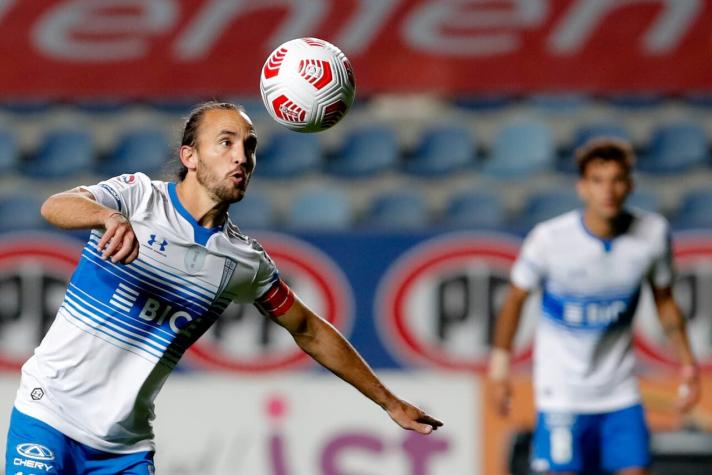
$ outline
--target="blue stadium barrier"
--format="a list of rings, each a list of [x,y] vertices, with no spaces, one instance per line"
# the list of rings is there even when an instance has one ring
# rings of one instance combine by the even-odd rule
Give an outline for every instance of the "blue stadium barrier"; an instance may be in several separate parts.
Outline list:
[[[460,96],[452,101],[453,105],[460,108],[477,112],[492,111],[502,109],[509,106],[514,103],[515,99],[514,96],[490,94],[492,95]]]
[[[551,129],[547,124],[534,120],[520,120],[505,125],[496,135],[489,159],[484,162],[482,169],[483,174],[498,178],[522,178],[538,173],[553,170],[555,162],[555,147]]]
[[[125,131],[121,134],[113,151],[99,163],[97,169],[103,176],[115,176],[124,173],[143,172],[151,176],[160,173],[171,153],[171,147],[165,134],[161,129],[143,128],[145,129]]]
[[[411,174],[430,178],[446,176],[465,169],[474,165],[476,151],[475,142],[468,128],[460,125],[441,125],[426,129],[422,132],[420,141],[413,153],[407,157],[404,166],[405,171]]]
[[[493,229],[504,226],[507,220],[507,213],[503,201],[498,194],[480,191],[467,191],[454,194],[451,196],[446,206],[445,212],[442,220],[442,224],[447,227],[466,228],[478,228]]]
[[[82,173],[92,172],[94,168],[94,155],[92,139],[88,131],[76,129],[58,129],[48,132],[43,138],[38,151],[22,165],[22,171],[29,176],[37,178],[66,178]]]
[[[686,122],[678,122],[660,125],[653,133],[647,153],[640,160],[638,166],[639,170],[651,173],[671,173],[682,172],[698,166],[708,165],[709,159],[708,141],[704,129],[696,123]]]
[[[353,129],[347,132],[342,144],[326,164],[326,171],[337,176],[348,178],[354,178],[371,177],[380,173],[396,169],[399,158],[399,145],[395,131],[389,125],[371,125]]]
[[[353,214],[351,205],[348,195],[342,189],[329,187],[317,187],[304,190],[296,196],[293,201],[286,217],[286,223],[287,227],[295,229],[324,230],[341,230],[348,229],[353,223]]]
[[[422,196],[413,190],[402,190],[388,191],[374,197],[367,213],[362,222],[363,227],[369,228],[395,230],[406,230],[424,228],[429,224],[429,213],[425,202]]]
[[[322,153],[320,144],[317,137],[313,134],[301,133],[290,131],[281,131],[273,133],[265,147],[258,151],[257,165],[255,173],[259,176],[267,178],[289,178],[320,169],[322,164]]]

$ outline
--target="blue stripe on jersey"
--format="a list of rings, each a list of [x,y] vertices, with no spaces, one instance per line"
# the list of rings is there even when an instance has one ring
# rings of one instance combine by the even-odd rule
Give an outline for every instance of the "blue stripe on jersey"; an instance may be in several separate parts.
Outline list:
[[[130,266],[120,266],[104,260],[85,251],[77,269],[84,272],[75,272],[72,281],[82,289],[93,290],[97,284],[96,280],[98,271],[103,270],[102,277],[106,282],[106,273],[111,275],[109,281],[113,284],[111,288],[105,287],[113,293],[120,281],[132,285],[135,289],[140,290],[149,295],[142,295],[143,298],[154,295],[176,307],[188,310],[195,314],[201,314],[208,310],[209,306],[201,302],[196,301],[195,297],[186,293],[179,289],[161,282],[136,273]],[[106,302],[110,296],[106,295]]]
[[[117,310],[110,305],[104,303],[70,283],[66,293],[82,303],[81,306],[88,311],[98,312],[97,317],[102,317],[98,314],[103,314],[107,319],[111,319],[118,322],[123,326],[138,331],[155,340],[157,345],[159,345],[165,349],[166,345],[170,344],[173,338],[174,334],[157,326],[148,324],[147,322],[133,317],[127,313],[117,312]]]
[[[145,259],[142,259],[134,261],[134,265],[140,264],[155,270],[161,275],[161,278],[168,280],[179,281],[184,284],[188,288],[194,290],[197,294],[202,296],[207,299],[211,299],[217,289],[217,286],[212,286],[212,288],[206,287],[197,283],[200,282],[206,285],[212,285],[208,282],[200,281],[192,281],[175,274],[172,270],[161,269],[160,267],[150,264]],[[102,236],[97,230],[92,230],[87,246],[90,243],[97,244]],[[204,293],[199,292],[198,289],[204,291]],[[96,251],[96,246],[94,246],[94,250]]]
[[[191,226],[194,232],[194,241],[199,244],[205,246],[209,238],[214,234],[221,231],[223,228],[224,224],[210,228],[206,228],[200,225],[197,221],[183,206],[177,194],[175,183],[169,182],[167,186],[168,192],[171,202],[176,210]]]
[[[145,262],[141,258],[129,265],[118,265],[108,260],[101,259],[101,253],[97,251],[96,246],[92,246],[88,243],[84,248],[84,253],[94,257],[93,261],[103,267],[110,266],[118,270],[137,274],[142,272],[142,276],[136,275],[137,279],[145,276],[153,278],[155,283],[161,286],[171,288],[169,284],[173,284],[173,288],[190,295],[196,299],[201,300],[209,305],[213,300],[215,295],[215,291],[208,291],[209,293],[200,292],[186,285],[178,283],[172,280],[173,274],[161,275],[144,268],[139,265]]]
[[[629,293],[606,296],[597,296],[585,297],[557,294],[545,289],[542,296],[542,308],[544,315],[550,319],[571,329],[594,330],[601,330],[620,325],[630,325],[638,305],[640,294],[640,287]]]

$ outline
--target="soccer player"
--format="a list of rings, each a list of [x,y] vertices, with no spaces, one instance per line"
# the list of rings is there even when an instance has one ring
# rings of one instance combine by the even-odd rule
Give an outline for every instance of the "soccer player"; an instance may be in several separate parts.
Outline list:
[[[500,414],[507,415],[511,394],[509,371],[510,351],[525,300],[538,287],[542,291],[541,314],[537,328],[534,355],[534,383],[537,420],[533,443],[532,468],[539,473],[573,474],[606,472],[621,475],[644,475],[650,462],[649,437],[634,372],[631,324],[644,284],[649,283],[662,325],[680,360],[682,381],[678,401],[680,410],[688,410],[698,401],[700,394],[698,369],[687,339],[684,318],[672,296],[673,273],[669,225],[659,214],[624,208],[624,204],[633,187],[632,172],[634,153],[628,142],[601,138],[587,143],[576,152],[579,175],[577,190],[585,205],[583,210],[572,211],[538,224],[528,235],[511,272],[511,285],[497,321],[489,370],[494,404]]]
[[[64,229],[92,229],[55,320],[33,356],[25,363],[12,414],[7,444],[6,474],[34,472],[61,474],[153,474],[153,400],[185,351],[212,325],[231,301],[251,303],[289,332],[303,351],[379,405],[400,426],[426,435],[443,424],[389,391],[345,338],[332,326],[309,309],[280,278],[275,264],[257,242],[243,234],[227,215],[228,206],[243,197],[256,164],[257,137],[251,121],[243,109],[228,103],[211,102],[198,105],[186,122],[179,155],[182,166],[177,183],[153,181],[141,173],[125,175],[51,196],[42,206],[41,213],[51,224]]]

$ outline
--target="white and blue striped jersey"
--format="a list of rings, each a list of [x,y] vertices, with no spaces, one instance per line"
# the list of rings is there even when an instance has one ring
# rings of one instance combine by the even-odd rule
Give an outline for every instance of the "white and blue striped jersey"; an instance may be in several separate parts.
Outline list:
[[[56,318],[44,339],[22,369],[22,378],[15,405],[21,412],[41,420],[81,443],[100,450],[117,453],[153,450],[151,421],[154,417],[153,401],[164,382],[188,347],[211,326],[231,301],[252,303],[280,282],[275,264],[257,242],[246,237],[228,220],[225,225],[211,229],[201,227],[180,203],[173,183],[152,181],[145,175],[139,173],[117,177],[87,188],[98,202],[118,210],[129,219],[140,245],[139,258],[127,266],[102,260],[96,246],[102,235],[102,230],[92,230]]]
[[[534,351],[534,382],[536,406],[540,411],[565,411],[581,413],[605,412],[623,408],[639,401],[637,382],[634,376],[634,356],[632,352],[632,322],[641,294],[641,288],[646,281],[659,288],[671,286],[673,277],[669,227],[665,219],[657,214],[634,210],[632,223],[626,232],[610,240],[598,238],[586,229],[581,211],[573,211],[539,224],[527,236],[511,274],[512,284],[529,291],[541,289],[541,317],[537,326]]]

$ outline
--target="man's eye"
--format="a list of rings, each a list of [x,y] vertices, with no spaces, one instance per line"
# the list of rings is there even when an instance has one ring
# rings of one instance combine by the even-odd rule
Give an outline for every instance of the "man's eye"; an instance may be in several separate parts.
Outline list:
[[[220,142],[222,145],[228,147],[232,145],[232,142],[230,140],[226,139]]]

